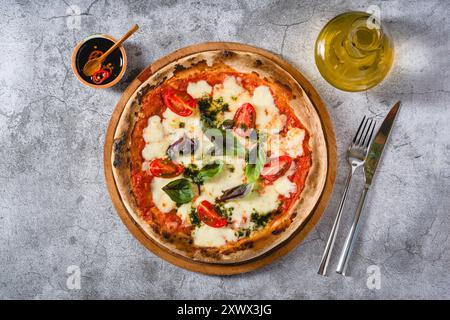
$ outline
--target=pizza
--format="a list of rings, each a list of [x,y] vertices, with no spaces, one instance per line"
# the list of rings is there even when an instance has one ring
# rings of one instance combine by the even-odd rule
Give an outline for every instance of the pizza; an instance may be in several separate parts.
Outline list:
[[[129,104],[118,133],[114,163],[116,168],[119,184],[124,187],[129,209],[147,233],[161,244],[187,257],[208,261],[234,262],[253,257],[268,250],[287,237],[305,221],[323,185],[326,155],[322,153],[324,144],[320,123],[302,91],[284,76],[274,73],[265,60],[230,52],[207,53],[179,61],[162,72],[141,88]],[[298,213],[299,202],[305,211]]]

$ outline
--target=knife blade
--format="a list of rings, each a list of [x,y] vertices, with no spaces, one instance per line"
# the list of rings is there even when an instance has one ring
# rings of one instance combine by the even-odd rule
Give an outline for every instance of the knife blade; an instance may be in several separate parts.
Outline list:
[[[385,145],[389,138],[392,128],[400,107],[401,103],[399,100],[391,109],[385,118],[378,131],[369,149],[364,166],[364,170],[366,182],[367,185],[371,185],[376,170],[380,161]]]

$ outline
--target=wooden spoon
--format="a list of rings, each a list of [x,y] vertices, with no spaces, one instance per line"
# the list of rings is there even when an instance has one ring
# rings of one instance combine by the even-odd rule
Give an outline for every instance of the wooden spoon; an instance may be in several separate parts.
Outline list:
[[[125,35],[101,56],[95,59],[93,59],[87,62],[83,68],[83,72],[86,76],[90,76],[100,69],[103,62],[108,56],[110,54],[117,48],[120,47],[123,42],[129,38],[132,34],[138,30],[139,27],[136,23]]]

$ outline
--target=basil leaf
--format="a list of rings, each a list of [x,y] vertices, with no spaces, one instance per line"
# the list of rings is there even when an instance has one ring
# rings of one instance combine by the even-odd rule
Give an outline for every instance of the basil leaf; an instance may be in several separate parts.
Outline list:
[[[240,198],[244,197],[252,191],[254,184],[252,183],[248,183],[250,184],[242,184],[232,188],[225,190],[221,196],[217,199],[218,202],[222,202],[233,199]]]
[[[177,156],[184,155],[193,155],[198,147],[198,141],[194,139],[190,139],[185,133],[182,137],[169,146],[166,152],[167,156],[171,159],[175,159]]]
[[[199,174],[200,170],[195,164],[191,164],[187,167],[186,167],[183,173],[183,176],[187,178],[189,178],[196,184],[202,184],[202,181],[198,179]]]
[[[178,204],[182,204],[190,202],[193,199],[194,195],[190,181],[182,178],[172,181],[166,185],[162,189],[171,199]]]
[[[198,178],[202,181],[209,179],[215,176],[220,173],[224,165],[223,161],[216,161],[202,167],[198,174]]]
[[[225,154],[229,154],[237,156],[244,156],[248,152],[245,148],[234,135],[231,131],[232,130],[226,130],[225,133],[226,138],[225,139],[225,143],[226,151],[230,151],[232,153],[225,152]]]
[[[246,152],[245,148],[236,138],[230,130],[223,130],[216,128],[209,128],[204,132],[208,139],[215,144],[215,148],[213,152],[214,155],[224,155],[241,156],[245,156]]]
[[[266,162],[266,155],[264,151],[262,143],[260,143],[250,151],[248,158],[248,163],[245,168],[245,174],[247,178],[249,183],[255,183],[258,179],[263,168]]]
[[[206,165],[199,169],[195,165],[191,165],[186,168],[183,173],[186,178],[190,178],[195,184],[199,185],[203,184],[204,181],[213,177],[220,173],[223,168],[224,164],[221,160],[217,160],[213,162]]]

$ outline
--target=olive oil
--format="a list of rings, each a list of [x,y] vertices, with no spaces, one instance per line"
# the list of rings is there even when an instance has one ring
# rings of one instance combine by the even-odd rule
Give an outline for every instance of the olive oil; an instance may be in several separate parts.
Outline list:
[[[391,39],[385,30],[382,29],[379,24],[373,22],[372,18],[368,13],[362,12],[348,12],[337,16],[328,22],[321,31],[317,39],[315,46],[315,60],[318,68],[323,77],[331,84],[339,89],[347,91],[361,91],[366,90],[376,85],[382,81],[388,73],[393,63],[394,55],[394,49]]]

